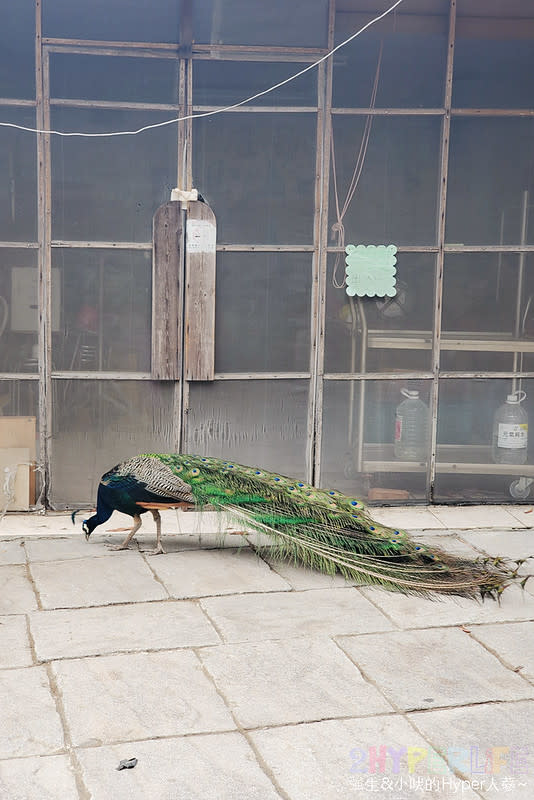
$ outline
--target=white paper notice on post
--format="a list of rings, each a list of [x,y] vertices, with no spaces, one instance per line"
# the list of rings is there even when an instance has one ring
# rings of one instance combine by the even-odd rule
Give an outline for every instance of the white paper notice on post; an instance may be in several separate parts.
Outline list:
[[[212,222],[205,220],[188,219],[186,229],[186,250],[190,253],[210,253],[215,252],[216,246],[216,227]]]

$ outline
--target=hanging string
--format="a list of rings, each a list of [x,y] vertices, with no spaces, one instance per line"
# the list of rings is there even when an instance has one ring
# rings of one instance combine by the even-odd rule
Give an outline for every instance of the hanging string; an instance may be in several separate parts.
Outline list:
[[[336,245],[340,249],[336,254],[332,278],[334,288],[343,288],[346,282],[345,278],[340,282],[337,275],[345,245],[345,237],[344,218],[353,199],[363,171],[374,118],[374,115],[367,115],[359,151],[356,160],[355,165],[344,203],[340,210],[333,128],[331,131],[330,142],[333,182],[336,212],[336,222],[332,225],[331,229]],[[381,40],[370,103],[370,108],[375,109],[377,92],[379,83],[383,48],[383,40]]]

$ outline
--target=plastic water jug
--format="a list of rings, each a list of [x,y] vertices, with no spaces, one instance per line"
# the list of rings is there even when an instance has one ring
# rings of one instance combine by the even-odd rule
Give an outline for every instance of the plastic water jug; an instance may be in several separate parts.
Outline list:
[[[508,395],[504,404],[499,407],[494,416],[492,444],[492,457],[494,462],[500,464],[524,464],[527,459],[528,435],[528,416],[526,410],[520,405],[526,397],[525,391],[517,391]]]
[[[396,458],[407,461],[425,461],[428,457],[429,433],[430,429],[429,420],[429,410],[427,406],[419,397],[419,392],[402,388],[401,393],[406,399],[399,404],[396,410],[394,452]]]

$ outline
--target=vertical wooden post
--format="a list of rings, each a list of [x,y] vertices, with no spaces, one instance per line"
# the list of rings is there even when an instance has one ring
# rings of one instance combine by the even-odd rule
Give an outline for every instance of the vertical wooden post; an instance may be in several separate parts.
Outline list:
[[[185,379],[189,381],[212,381],[214,377],[215,345],[215,292],[216,270],[216,222],[212,209],[206,204],[199,201],[190,201],[187,212],[185,268],[186,272],[184,352],[185,356]]]
[[[51,336],[51,183],[50,160],[50,135],[41,133],[36,135],[37,152],[38,218],[39,259],[38,266],[38,309],[39,387],[39,459],[41,466],[41,488],[39,501],[48,507],[50,495],[50,472],[52,427]],[[36,124],[38,129],[47,131],[50,127],[49,76],[48,52],[44,51],[42,45],[41,0],[36,0],[35,35],[36,105]]]
[[[153,227],[152,335],[152,358],[151,373],[154,380],[181,380],[182,365],[183,315],[183,270],[184,230],[181,203],[173,200],[159,207],[154,216]]]

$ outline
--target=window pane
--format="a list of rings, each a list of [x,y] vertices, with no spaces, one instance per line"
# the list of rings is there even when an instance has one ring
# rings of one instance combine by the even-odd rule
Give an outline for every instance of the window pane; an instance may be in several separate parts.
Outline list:
[[[446,238],[448,243],[481,244],[517,244],[534,242],[534,224],[533,203],[534,151],[532,147],[534,132],[534,119],[452,119],[447,212]],[[527,204],[526,225],[522,226],[523,205]]]
[[[365,108],[370,106],[375,77],[378,72],[378,84],[375,105],[379,107],[413,108],[426,107],[439,107],[443,105],[448,25],[448,17],[444,14],[434,13],[440,8],[432,8],[433,15],[424,15],[411,12],[404,2],[398,12],[388,16],[338,51],[334,57],[333,107],[358,107]],[[336,13],[336,44],[344,41],[384,9],[376,3],[352,1],[348,11],[343,7]],[[379,65],[379,53],[382,45],[382,56]]]
[[[453,93],[453,105],[457,107],[492,108],[511,108],[532,107],[534,87],[534,15],[531,3],[526,2],[512,6],[510,2],[503,3],[496,14],[488,10],[486,0],[465,3],[458,2],[458,10],[454,64]]]
[[[243,100],[276,84],[299,72],[306,65],[294,63],[242,62],[195,60],[193,72],[193,95],[195,104],[225,106]],[[313,69],[282,87],[269,93],[254,101],[249,105],[290,106],[317,106],[317,71]]]
[[[527,393],[526,399],[521,405],[531,421],[534,417],[534,380],[519,381],[490,379],[482,380],[452,380],[444,379],[440,382],[437,469],[435,489],[435,499],[442,502],[464,500],[475,502],[500,502],[515,499],[526,499],[530,493],[530,485],[523,478],[534,478],[533,437],[530,435],[525,464],[501,463],[503,448],[496,455],[492,454],[492,441],[495,413],[505,401],[508,394],[520,389]],[[504,461],[520,460],[512,456]]]
[[[131,136],[104,138],[52,137],[52,168],[53,238],[62,240],[127,241],[152,241],[152,218],[156,209],[170,198],[170,192],[176,182],[176,127],[172,125]],[[168,118],[168,114],[74,109],[61,108],[53,111],[53,126],[59,130],[94,131],[133,130]]]
[[[217,265],[216,312],[216,372],[305,371],[309,369],[310,345],[311,254],[219,253]]]
[[[530,254],[498,253],[447,254],[444,269],[441,369],[446,370],[475,371],[508,371],[514,368],[514,352],[517,352],[515,368],[529,370],[534,352],[534,256]],[[519,351],[514,351],[513,340],[519,340]]]
[[[159,103],[177,103],[178,95],[178,59],[165,59],[99,56],[85,54],[51,53],[50,65],[51,96],[57,98],[93,99]]]
[[[328,0],[293,0],[289,3],[285,0],[272,0],[268,3],[245,0],[194,0],[194,40],[199,43],[212,43],[254,45],[303,46],[308,47],[325,46],[327,41],[328,15]]]
[[[98,381],[54,380],[53,385],[54,428],[51,471],[54,478],[52,488],[52,502],[58,504],[82,505],[95,503],[98,484],[103,473],[119,462],[140,453],[173,451],[173,403],[174,385],[166,382],[132,381]]]
[[[373,500],[373,489],[382,489],[382,499],[409,501],[426,498],[426,462],[410,461],[395,457],[394,450],[396,427],[396,409],[404,399],[400,389],[418,390],[423,404],[429,406],[430,381],[328,381],[324,385],[321,486],[333,487],[352,496]],[[431,448],[428,443],[428,457]]]
[[[60,371],[150,371],[151,329],[151,251],[129,251],[83,250],[77,249],[53,249],[52,289],[54,298],[61,310],[54,325],[53,342],[53,368]]]
[[[439,183],[438,178],[440,134],[440,118],[410,118],[396,117],[391,119],[374,118],[356,192],[344,219],[346,243],[365,244],[430,245],[436,241],[436,207]],[[364,138],[365,118],[334,116],[333,123],[339,207],[343,207],[351,179],[358,163],[358,157]],[[336,206],[332,174],[330,200],[330,225],[336,223]]]
[[[48,37],[116,41],[165,42],[177,42],[179,29],[179,3],[175,0],[159,0],[149,3],[144,0],[93,0],[89,3],[70,0],[43,0],[43,23],[44,35]]]
[[[218,241],[223,243],[310,244],[313,240],[313,219],[315,180],[316,120],[315,114],[255,114],[233,113],[195,121],[193,130],[194,142],[193,182],[216,213],[218,228]]]
[[[26,99],[35,98],[35,11],[34,0],[16,0],[16,2],[4,2],[0,11],[0,97]]]
[[[37,351],[38,321],[37,297],[38,293],[37,264],[37,251],[32,249],[0,248],[0,372],[37,372]]]
[[[435,256],[430,254],[398,253],[396,279],[397,295],[392,298],[367,297],[351,299],[346,293],[346,287],[338,288],[334,287],[334,270],[338,283],[343,279],[345,270],[345,254],[340,254],[336,270],[336,256],[330,254],[327,279],[327,319],[325,343],[325,367],[327,372],[387,372],[407,370],[431,370],[431,356],[433,319]]]
[[[35,241],[37,237],[37,190],[36,145],[35,135],[12,128],[0,127],[0,173],[2,177],[0,184],[0,241]],[[35,112],[31,109],[9,108],[0,109],[0,120],[29,127],[35,127]]]
[[[191,384],[189,399],[190,410],[187,417],[186,450],[198,454],[234,460],[245,465],[258,466],[297,478],[304,478],[307,426],[308,382],[296,380],[261,380],[257,381],[220,381],[212,383]]]

